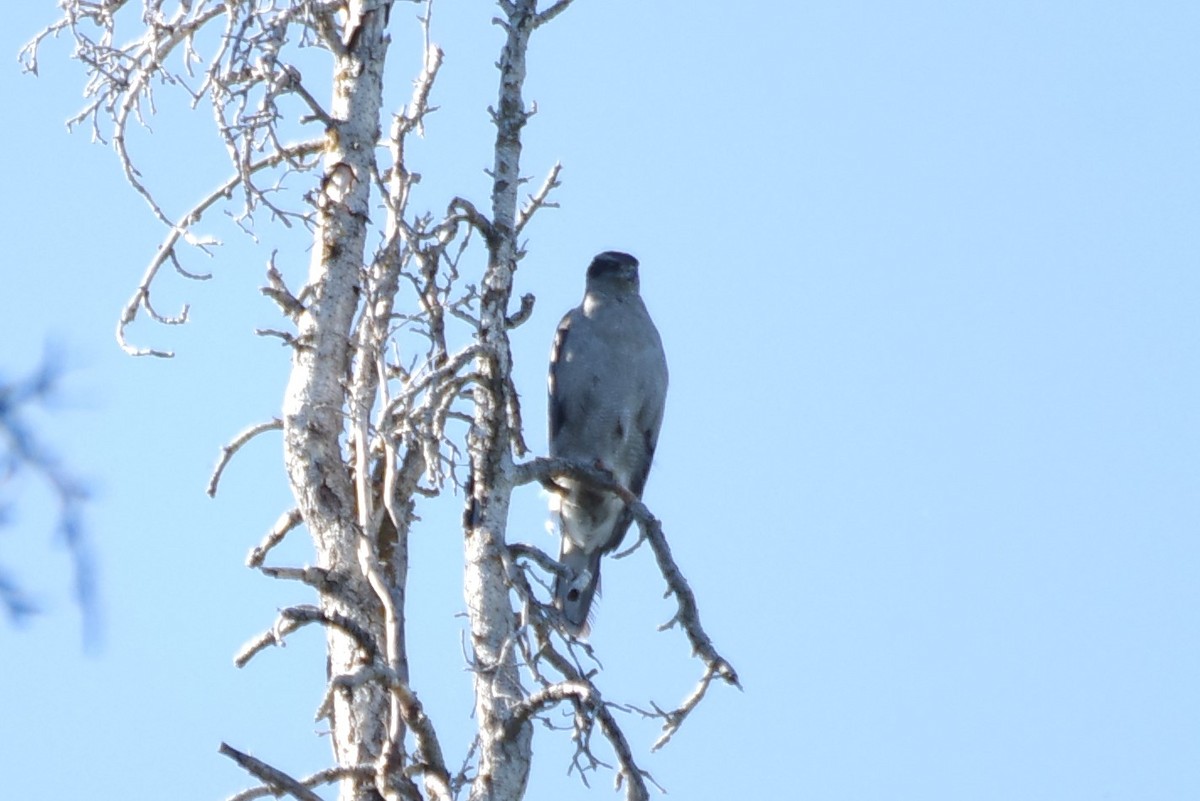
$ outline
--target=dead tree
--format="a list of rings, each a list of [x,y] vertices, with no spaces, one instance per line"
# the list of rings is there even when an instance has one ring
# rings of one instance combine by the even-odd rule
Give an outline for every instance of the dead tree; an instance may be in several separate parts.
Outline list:
[[[36,73],[38,49],[49,36],[68,35],[88,72],[87,105],[71,124],[90,124],[94,135],[111,142],[129,180],[167,231],[120,319],[117,339],[133,355],[171,355],[129,343],[126,327],[141,314],[168,325],[186,321],[187,309],[172,317],[154,308],[152,291],[166,264],[188,278],[186,246],[212,247],[196,230],[212,209],[234,205],[243,226],[302,223],[312,234],[307,280],[294,292],[271,256],[264,289],[290,325],[266,332],[290,345],[292,368],[280,417],[251,427],[223,449],[209,491],[215,493],[223,467],[242,445],[264,431],[282,430],[286,470],[296,502],[251,553],[248,564],[270,576],[311,585],[318,603],[285,609],[268,632],[253,640],[235,658],[239,665],[304,625],[325,628],[330,674],[320,713],[331,724],[335,766],[301,780],[225,744],[221,750],[261,783],[237,797],[285,796],[314,800],[313,786],[338,782],[342,799],[520,799],[529,779],[533,719],[562,704],[573,710],[578,767],[595,768],[592,734],[597,730],[616,756],[616,778],[630,799],[647,798],[647,779],[592,672],[581,667],[579,644],[559,631],[556,612],[535,588],[558,564],[536,547],[505,540],[510,497],[519,486],[569,474],[627,496],[679,608],[675,618],[704,668],[700,683],[677,709],[646,712],[663,720],[665,743],[717,677],[736,685],[738,678],[702,630],[694,598],[671,556],[658,521],[626,491],[589,466],[527,457],[508,333],[531,315],[534,297],[512,298],[524,229],[558,186],[559,166],[522,202],[521,135],[530,113],[522,96],[529,40],[573,1],[500,0],[499,95],[491,112],[496,131],[487,211],[464,196],[448,197],[440,214],[410,209],[410,192],[418,177],[405,158],[409,137],[423,130],[443,54],[431,40],[431,8],[423,3],[424,62],[407,103],[392,114],[385,99],[384,68],[392,43],[388,28],[403,2],[387,0],[143,0],[139,13],[128,0],[63,0],[64,16],[34,39],[23,54],[27,68]],[[409,684],[405,633],[407,542],[417,506],[455,486],[463,489],[464,580],[478,735],[465,767],[453,772],[434,728]],[[148,115],[163,86],[185,90],[194,104],[209,102],[232,165],[228,178],[183,214],[168,214],[140,170],[126,133]],[[306,569],[267,564],[271,548],[302,525],[314,541],[319,563]],[[302,76],[316,51],[332,75],[332,97],[319,100]],[[289,142],[284,123],[316,132]]]

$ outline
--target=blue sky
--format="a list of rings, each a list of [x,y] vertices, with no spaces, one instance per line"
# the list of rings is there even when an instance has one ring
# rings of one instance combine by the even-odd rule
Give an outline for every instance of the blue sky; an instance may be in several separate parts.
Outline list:
[[[636,753],[674,798],[937,799],[1180,799],[1200,796],[1200,138],[1200,8],[1191,3],[852,3],[743,5],[579,1],[534,40],[526,96],[539,104],[526,136],[524,169],[536,178],[562,160],[561,207],[536,219],[516,282],[539,297],[535,315],[513,338],[531,447],[544,450],[544,365],[556,321],[581,295],[583,267],[596,251],[619,247],[641,258],[644,295],[662,333],[673,375],[665,426],[647,496],[699,598],[708,631],[741,672],[745,693],[718,686],[664,752],[647,754],[656,727],[628,719]],[[238,671],[231,654],[306,592],[242,568],[245,555],[289,503],[277,438],[258,439],[230,466],[216,501],[203,494],[218,448],[242,428],[278,413],[288,353],[252,329],[279,325],[276,309],[257,293],[270,247],[296,245],[286,235],[257,244],[215,224],[226,243],[202,285],[167,276],[157,291],[164,311],[190,302],[193,322],[175,330],[139,323],[130,332],[137,343],[176,350],[174,361],[137,360],[121,354],[110,333],[162,234],[107,150],[61,124],[80,107],[81,73],[63,42],[45,49],[40,79],[0,69],[10,119],[0,132],[9,160],[0,227],[5,252],[0,310],[5,376],[31,369],[47,339],[61,344],[71,370],[43,433],[96,491],[87,519],[100,570],[104,643],[86,655],[44,492],[25,482],[15,524],[0,531],[0,558],[45,608],[27,628],[0,627],[0,672],[7,688],[0,752],[6,796],[219,799],[249,784],[215,749],[222,740],[300,775],[327,765],[328,748],[312,721],[325,672],[318,634],[310,631]],[[438,7],[434,35],[448,54],[420,158],[421,200],[440,207],[452,193],[486,200],[498,35],[488,3]],[[459,498],[425,507],[413,547],[413,680],[452,754],[469,744],[470,683],[461,656]],[[605,697],[637,704],[677,702],[698,675],[681,635],[654,631],[670,615],[649,553],[608,565],[593,638],[603,658]],[[204,111],[167,113],[145,137],[146,176],[175,214],[225,177]],[[608,797],[609,778],[596,776],[590,794],[566,772],[571,750],[562,735],[538,730],[531,799]],[[397,105],[418,65],[416,32],[395,20],[388,79]],[[26,2],[9,11],[0,50],[11,54],[54,13],[54,2]],[[532,490],[517,499],[510,535],[550,548],[543,501]],[[298,284],[306,258],[297,250],[280,267]],[[280,558],[311,559],[299,539]]]

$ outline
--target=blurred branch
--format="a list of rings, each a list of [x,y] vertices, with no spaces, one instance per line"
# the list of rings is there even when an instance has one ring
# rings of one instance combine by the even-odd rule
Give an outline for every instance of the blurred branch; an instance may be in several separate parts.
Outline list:
[[[24,415],[33,407],[44,407],[51,401],[59,379],[57,359],[48,354],[33,374],[21,380],[0,383],[0,487],[25,471],[41,480],[52,492],[58,508],[57,534],[70,552],[73,569],[74,596],[83,616],[85,642],[97,636],[99,623],[95,583],[95,571],[82,522],[82,513],[88,494],[81,481],[69,472],[52,452],[38,439]],[[22,591],[17,580],[0,572],[0,604],[13,622],[21,622],[37,611],[36,605]]]

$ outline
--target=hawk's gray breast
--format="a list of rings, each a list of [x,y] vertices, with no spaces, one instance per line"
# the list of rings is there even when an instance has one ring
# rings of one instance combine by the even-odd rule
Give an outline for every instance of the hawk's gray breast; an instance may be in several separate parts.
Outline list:
[[[588,268],[583,303],[565,315],[557,330],[551,354],[549,377],[549,454],[605,469],[640,499],[649,473],[661,425],[668,382],[668,372],[660,337],[639,294],[638,260],[628,254],[612,251],[598,254]],[[575,480],[560,480],[562,491],[551,499],[551,511],[557,515],[561,538],[560,560],[566,572],[555,583],[555,602],[575,634],[584,630],[597,586],[602,555],[618,548],[633,519],[631,513],[616,495],[595,490]]]

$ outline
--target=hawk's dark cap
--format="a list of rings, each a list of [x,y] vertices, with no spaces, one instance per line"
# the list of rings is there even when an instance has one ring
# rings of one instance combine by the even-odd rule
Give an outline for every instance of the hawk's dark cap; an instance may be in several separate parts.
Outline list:
[[[588,269],[587,278],[592,279],[612,274],[627,274],[631,272],[635,275],[639,264],[638,260],[633,256],[624,252],[612,251],[607,251],[595,256]]]

